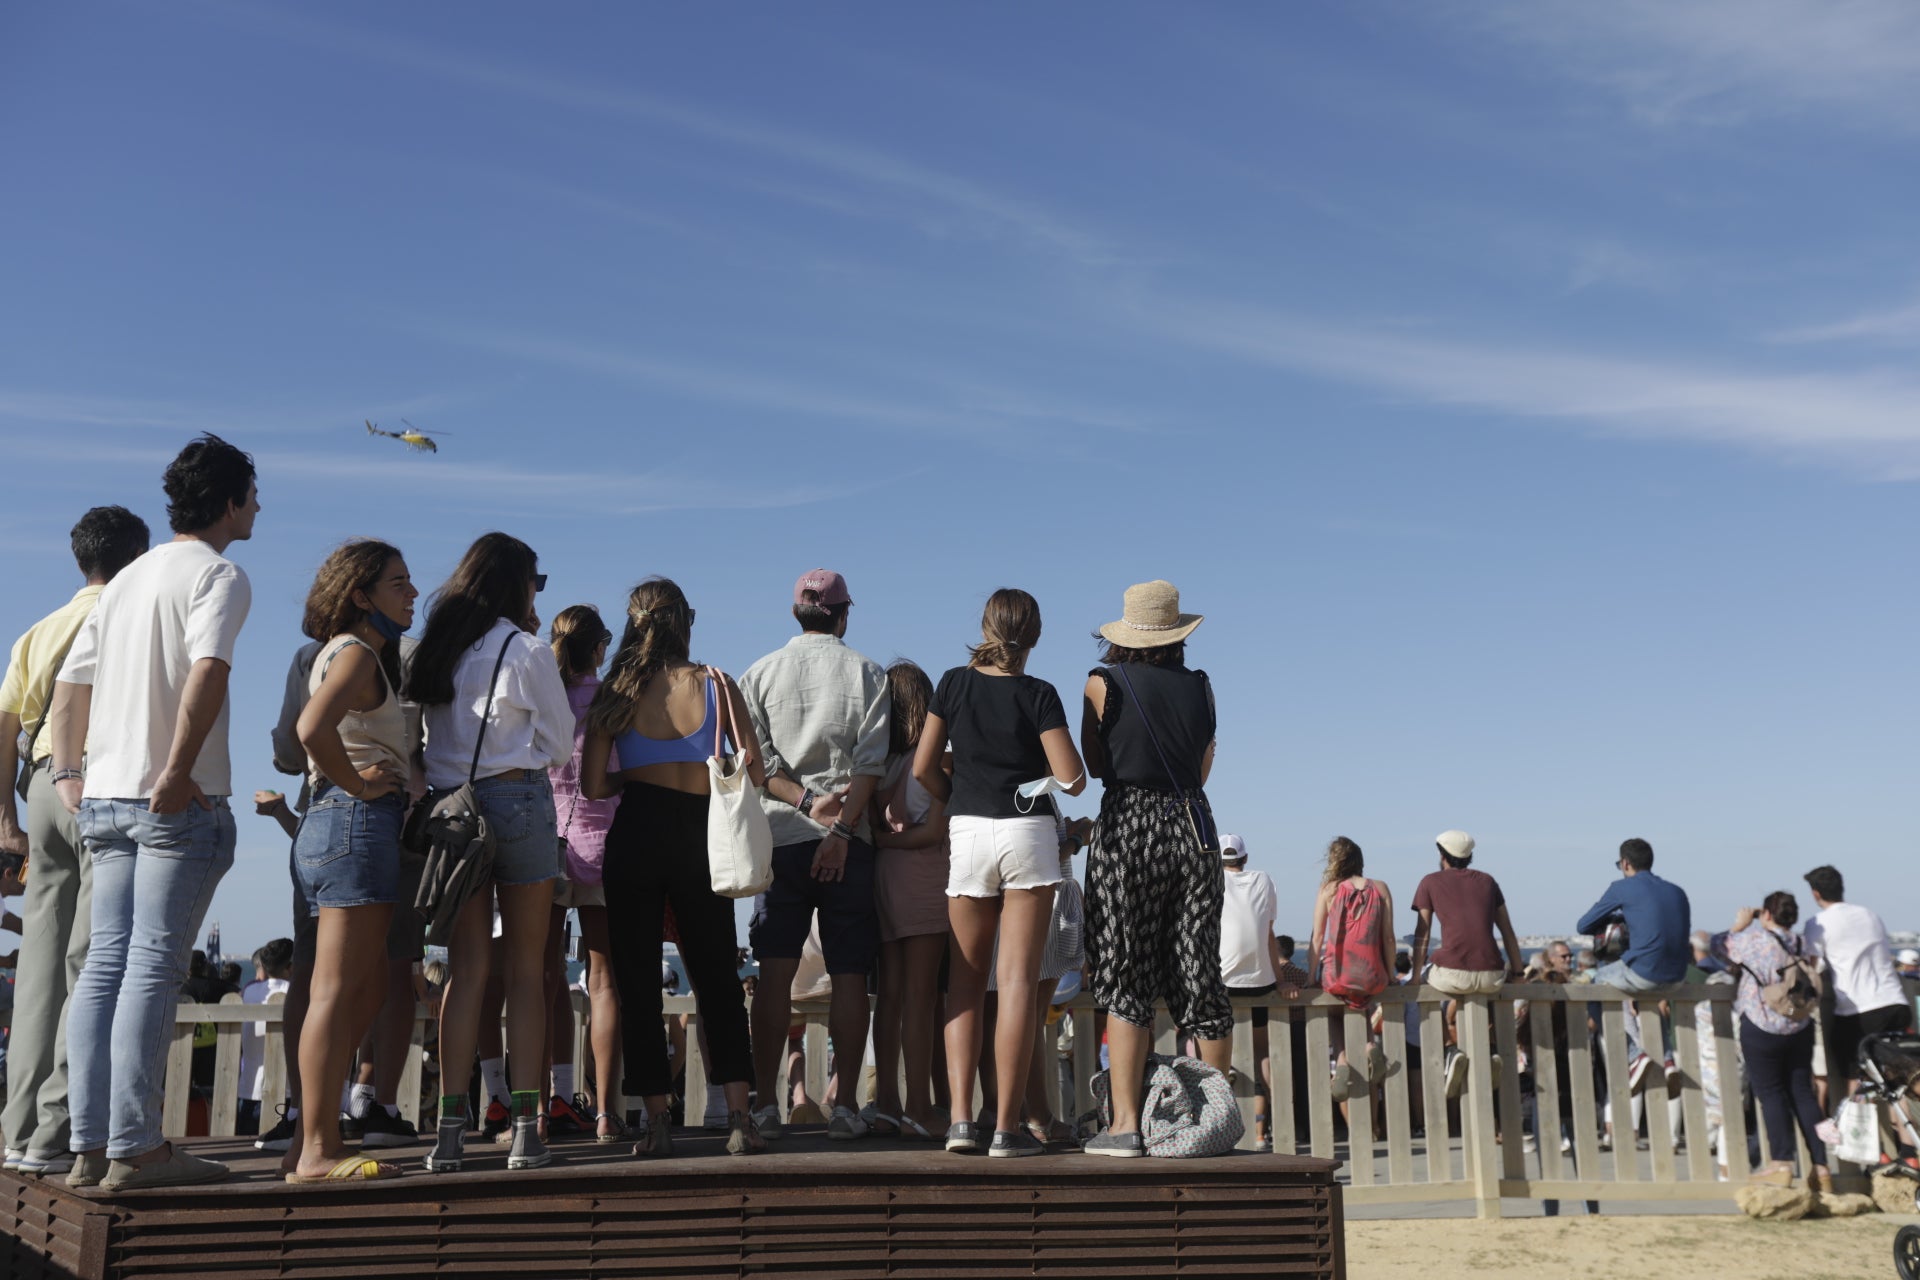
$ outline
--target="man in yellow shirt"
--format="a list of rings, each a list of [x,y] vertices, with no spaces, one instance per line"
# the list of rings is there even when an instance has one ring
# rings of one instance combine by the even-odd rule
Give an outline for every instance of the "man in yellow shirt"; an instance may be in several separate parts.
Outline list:
[[[69,602],[34,625],[14,644],[0,691],[0,853],[8,863],[23,854],[28,858],[8,1069],[8,1099],[0,1124],[5,1136],[4,1168],[44,1176],[70,1169],[67,1059],[64,1032],[68,999],[86,956],[90,934],[90,861],[82,847],[74,819],[55,792],[51,779],[52,735],[42,731],[58,671],[76,634],[92,611],[105,584],[149,547],[148,525],[122,506],[89,509],[71,531],[71,547],[86,583]],[[24,827],[16,802],[17,793],[27,801]]]

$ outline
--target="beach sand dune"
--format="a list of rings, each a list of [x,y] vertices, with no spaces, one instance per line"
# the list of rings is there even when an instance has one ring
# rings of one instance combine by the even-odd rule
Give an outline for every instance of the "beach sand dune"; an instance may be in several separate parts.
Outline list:
[[[1539,1280],[1543,1276],[1710,1277],[1714,1280],[1874,1280],[1895,1275],[1891,1245],[1898,1227],[1917,1221],[1913,1216],[1873,1214],[1858,1219],[1770,1223],[1733,1216],[1680,1217],[1620,1215],[1614,1216],[1486,1221],[1467,1219],[1348,1222],[1349,1280],[1455,1280]]]

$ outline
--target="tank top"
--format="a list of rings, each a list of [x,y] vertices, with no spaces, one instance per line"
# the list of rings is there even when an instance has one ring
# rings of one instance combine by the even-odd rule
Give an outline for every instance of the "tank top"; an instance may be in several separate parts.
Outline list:
[[[658,739],[645,736],[629,728],[614,736],[613,743],[622,770],[663,763],[703,763],[714,754],[713,727],[717,711],[715,681],[708,675],[706,694],[706,713],[701,727],[685,737],[672,739]]]
[[[1190,793],[1201,791],[1201,768],[1207,748],[1215,738],[1216,718],[1211,686],[1204,672],[1138,663],[1128,664],[1124,681],[1113,666],[1101,666],[1090,673],[1104,681],[1108,690],[1098,730],[1108,758],[1107,780],[1167,793],[1178,788]],[[1153,726],[1150,736],[1141,708]],[[1128,696],[1129,685],[1138,702]],[[1168,764],[1175,773],[1169,778]]]
[[[379,667],[377,652],[355,636],[337,636],[326,645],[307,679],[309,700],[318,691],[333,660],[350,645],[359,645],[375,657],[383,698],[378,707],[368,711],[348,711],[338,725],[338,733],[355,772],[361,772],[374,764],[388,763],[403,780],[410,771],[407,748],[405,716],[395,692],[388,682],[384,668]],[[330,780],[309,759],[310,784],[316,788]]]

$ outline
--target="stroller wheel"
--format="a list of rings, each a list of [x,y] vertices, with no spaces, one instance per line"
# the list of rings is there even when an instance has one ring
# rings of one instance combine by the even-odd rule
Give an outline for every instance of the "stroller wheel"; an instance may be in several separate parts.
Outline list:
[[[1902,1280],[1920,1280],[1920,1226],[1909,1225],[1901,1228],[1894,1241],[1894,1256],[1897,1272]]]

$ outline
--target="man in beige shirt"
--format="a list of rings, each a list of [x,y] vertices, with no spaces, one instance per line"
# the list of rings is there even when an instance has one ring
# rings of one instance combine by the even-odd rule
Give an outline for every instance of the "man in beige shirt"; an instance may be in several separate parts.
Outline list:
[[[70,1169],[67,1061],[64,1032],[68,999],[86,956],[90,934],[90,860],[81,846],[75,822],[53,789],[49,766],[53,739],[42,731],[60,664],[107,582],[149,547],[148,525],[123,507],[111,506],[90,509],[71,530],[71,548],[86,583],[67,604],[38,622],[15,642],[0,690],[0,838],[0,855],[27,855],[22,933],[8,1061],[9,1091],[0,1126],[5,1135],[5,1169],[45,1175]],[[25,824],[16,804],[15,777],[24,764]]]

